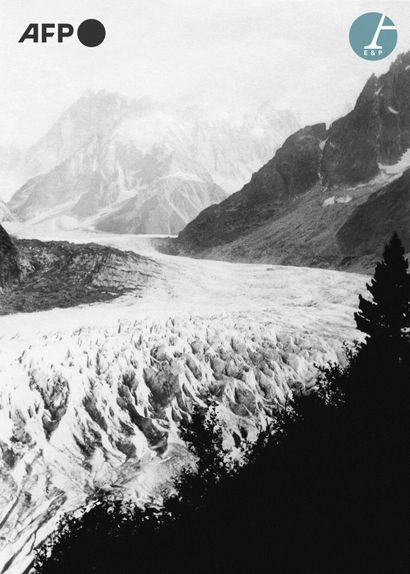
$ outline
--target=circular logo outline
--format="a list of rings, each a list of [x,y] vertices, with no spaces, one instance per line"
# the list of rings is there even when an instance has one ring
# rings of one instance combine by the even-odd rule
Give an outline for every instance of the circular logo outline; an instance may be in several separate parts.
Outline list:
[[[358,17],[352,24],[349,33],[349,40],[351,47],[356,54],[363,59],[371,61],[375,61],[383,59],[390,55],[396,47],[398,35],[397,29],[394,23],[386,14],[377,12],[368,12]]]

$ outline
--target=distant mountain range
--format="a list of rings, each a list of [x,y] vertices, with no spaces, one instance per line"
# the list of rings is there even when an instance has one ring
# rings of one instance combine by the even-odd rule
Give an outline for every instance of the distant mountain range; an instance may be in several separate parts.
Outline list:
[[[88,92],[66,111],[39,141],[19,157],[0,150],[0,171],[14,170],[27,180],[14,194],[7,205],[15,217],[33,224],[66,228],[87,227],[119,233],[177,233],[204,208],[222,200],[249,180],[252,173],[264,164],[289,134],[299,127],[295,114],[287,111],[277,112],[269,102],[250,114],[228,111],[212,111],[191,107],[181,110],[156,104],[146,99],[130,101],[119,95],[102,91],[97,93]]]
[[[263,166],[242,189],[218,204],[207,208],[181,232],[168,248],[175,252],[221,259],[332,267],[369,268],[380,254],[383,246],[393,231],[397,231],[410,252],[410,52],[398,57],[387,73],[379,77],[371,76],[364,87],[353,110],[327,127],[324,123],[305,127],[291,135],[270,161]]]

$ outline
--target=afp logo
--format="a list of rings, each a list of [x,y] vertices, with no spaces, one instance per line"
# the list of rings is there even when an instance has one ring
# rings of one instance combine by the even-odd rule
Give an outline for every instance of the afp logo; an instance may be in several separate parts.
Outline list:
[[[63,42],[74,34],[74,29],[73,25],[66,23],[44,23],[40,24],[36,23],[30,23],[19,40],[19,44],[28,41],[35,43],[46,43],[52,38],[59,43]],[[78,40],[85,46],[90,47],[95,47],[99,45],[104,41],[106,33],[104,25],[100,21],[93,19],[87,19],[78,26],[77,33]]]
[[[370,12],[362,15],[355,20],[350,28],[349,39],[351,47],[357,55],[364,59],[373,61],[385,58],[393,51],[396,45],[398,35],[396,26],[391,19],[384,14],[376,12]]]

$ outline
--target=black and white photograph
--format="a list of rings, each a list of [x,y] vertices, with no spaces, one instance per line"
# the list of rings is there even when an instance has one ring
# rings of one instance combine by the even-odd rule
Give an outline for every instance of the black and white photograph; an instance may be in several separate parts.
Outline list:
[[[410,569],[410,1],[385,0],[0,0],[0,574],[405,574]]]

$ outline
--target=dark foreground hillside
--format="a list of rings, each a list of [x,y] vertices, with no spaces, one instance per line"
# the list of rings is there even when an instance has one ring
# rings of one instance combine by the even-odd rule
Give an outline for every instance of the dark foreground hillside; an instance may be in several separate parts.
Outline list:
[[[382,370],[378,380],[376,371],[380,363],[365,376],[361,366],[357,364],[338,378],[342,385],[358,384],[369,393],[374,385],[376,393],[368,403],[363,402],[363,395],[349,398],[348,406],[331,407],[312,397],[303,399],[297,406],[297,418],[283,421],[282,436],[279,444],[272,438],[266,446],[259,445],[253,454],[255,459],[235,476],[222,476],[215,461],[221,442],[202,442],[210,439],[200,432],[193,442],[202,457],[200,477],[187,479],[180,488],[178,499],[169,502],[165,509],[176,518],[158,524],[154,516],[137,510],[128,520],[123,518],[119,506],[106,503],[95,507],[81,519],[62,523],[62,539],[53,547],[50,559],[38,563],[35,572],[39,574],[71,574],[74,570],[86,574],[134,573],[137,569],[145,573],[190,574],[194,572],[224,574],[272,572],[278,574],[403,574],[409,571],[407,546],[409,526],[408,463],[408,416],[403,393],[394,393],[398,402],[383,402],[383,384],[388,371]],[[400,388],[409,375],[409,367],[393,371],[394,380],[390,380]]]

